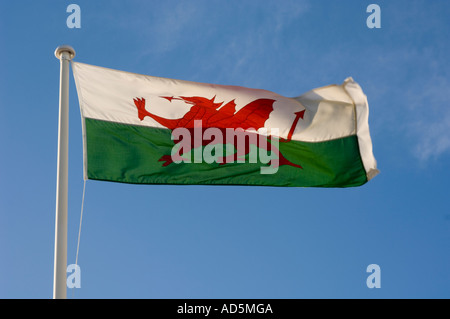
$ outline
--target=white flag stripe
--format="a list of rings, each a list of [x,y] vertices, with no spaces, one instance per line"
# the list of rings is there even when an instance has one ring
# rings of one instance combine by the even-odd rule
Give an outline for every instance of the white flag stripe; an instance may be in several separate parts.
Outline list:
[[[313,90],[295,98],[288,98],[266,90],[248,88],[233,86],[217,85],[170,79],[137,74],[100,67],[77,62],[72,62],[73,70],[79,96],[82,116],[95,119],[134,125],[140,125],[165,128],[160,124],[147,116],[142,122],[138,117],[137,109],[132,98],[146,98],[146,110],[161,117],[172,119],[180,118],[189,111],[191,105],[179,100],[170,101],[161,97],[198,96],[210,99],[215,96],[215,101],[225,103],[234,100],[236,104],[236,111],[256,99],[263,98],[276,100],[273,105],[274,110],[265,124],[265,128],[278,128],[281,137],[286,138],[295,120],[295,113],[306,109],[303,120],[298,121],[291,139],[308,142],[317,142],[340,138],[355,134],[355,107],[351,99],[344,89],[345,84],[354,83],[351,79],[346,81],[343,85],[333,85]]]

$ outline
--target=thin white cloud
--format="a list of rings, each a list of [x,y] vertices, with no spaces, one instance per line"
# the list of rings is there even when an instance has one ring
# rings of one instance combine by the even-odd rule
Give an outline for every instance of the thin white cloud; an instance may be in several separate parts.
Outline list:
[[[280,49],[280,35],[294,22],[310,9],[309,1],[303,0],[288,0],[286,1],[265,1],[263,10],[267,14],[261,14],[259,19],[255,20],[253,15],[258,15],[262,9],[260,2],[243,3],[239,8],[233,20],[217,24],[213,33],[218,34],[223,34],[222,42],[213,51],[216,56],[216,60],[221,61],[221,66],[228,71],[222,74],[218,81],[226,81],[231,78],[242,78],[242,74],[246,74],[244,82],[239,84],[246,86],[258,86],[260,81],[261,67],[265,64],[260,62],[266,59],[273,59],[273,55]],[[228,23],[233,24],[224,35],[221,29]],[[252,15],[251,22],[247,22],[248,15]],[[258,70],[254,69],[255,63],[258,63]],[[269,16],[267,12],[271,13]],[[216,66],[209,66],[212,68]]]
[[[416,87],[416,92],[410,91],[409,100],[411,104],[411,109],[417,120],[412,122],[408,128],[411,135],[416,137],[416,144],[414,148],[414,153],[422,162],[431,159],[435,159],[444,154],[450,151],[450,80],[441,76],[435,75],[430,75],[420,86]]]
[[[276,1],[270,5],[272,5],[271,10],[273,14],[274,23],[276,31],[280,31],[287,26],[293,21],[299,18],[303,14],[307,12],[310,8],[310,5],[308,1],[290,0],[285,1]]]
[[[415,155],[422,161],[426,161],[430,159],[435,158],[434,159],[446,152],[450,151],[450,112],[448,112],[438,121],[427,123],[418,123],[417,127],[419,128],[422,133],[420,137],[417,145],[415,151]]]
[[[172,6],[164,6],[161,11],[161,14],[153,21],[149,22],[150,25],[148,26],[156,45],[150,49],[160,52],[164,52],[169,51],[177,47],[181,43],[183,43],[182,39],[187,30],[189,30],[189,26],[195,24],[197,19],[202,15],[203,10],[201,6],[195,6],[191,1],[182,1],[184,2],[179,2]]]

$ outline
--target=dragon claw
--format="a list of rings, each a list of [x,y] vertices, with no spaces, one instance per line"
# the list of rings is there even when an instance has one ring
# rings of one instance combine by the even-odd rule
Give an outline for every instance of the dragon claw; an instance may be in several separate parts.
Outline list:
[[[160,162],[164,162],[163,165],[163,167],[165,167],[169,165],[174,162],[173,161],[171,155],[165,155],[161,157],[158,161]]]

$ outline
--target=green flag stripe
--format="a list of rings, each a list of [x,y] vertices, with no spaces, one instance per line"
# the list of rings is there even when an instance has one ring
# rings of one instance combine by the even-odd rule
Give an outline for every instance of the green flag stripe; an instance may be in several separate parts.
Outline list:
[[[270,166],[262,163],[228,163],[223,165],[202,163],[173,163],[165,167],[159,159],[165,155],[170,155],[174,144],[171,138],[171,130],[130,125],[85,118],[87,169],[87,177],[90,179],[139,184],[172,184],[191,185],[195,184],[212,185],[250,185],[273,186],[314,187],[346,187],[359,186],[367,182],[366,173],[360,158],[357,136],[351,136],[334,140],[314,143],[294,141],[279,144],[280,153],[290,162],[300,165],[302,168],[285,165],[280,166],[275,174],[261,174],[260,166]]]

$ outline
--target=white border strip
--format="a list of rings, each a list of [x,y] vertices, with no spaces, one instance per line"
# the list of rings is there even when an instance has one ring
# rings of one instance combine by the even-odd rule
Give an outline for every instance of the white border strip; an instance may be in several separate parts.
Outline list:
[[[72,72],[73,73],[79,102],[81,119],[82,132],[83,148],[83,163],[84,171],[83,175],[85,182],[88,178],[87,171],[87,144],[86,139],[85,118],[83,112],[83,106],[84,100],[82,95],[82,91],[80,87],[79,81],[77,73],[77,64],[72,61],[74,60],[71,60]]]
[[[369,119],[369,111],[367,98],[358,83],[353,80],[353,78],[349,77],[344,81],[343,86],[353,101],[355,106],[356,120],[356,130],[361,158],[366,172],[367,179],[370,180],[378,174],[377,163],[373,153],[373,148],[370,135],[368,119]]]

